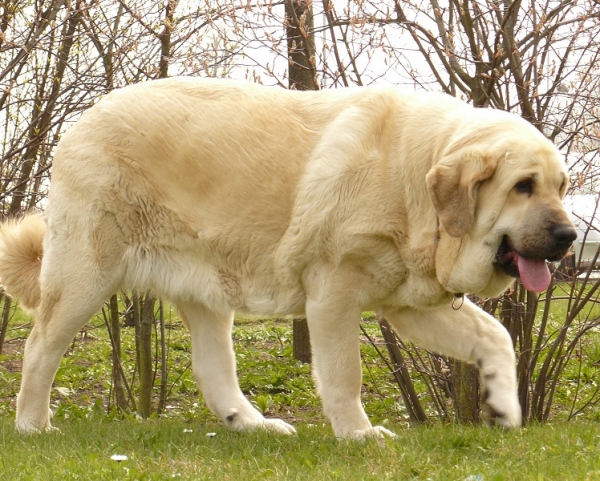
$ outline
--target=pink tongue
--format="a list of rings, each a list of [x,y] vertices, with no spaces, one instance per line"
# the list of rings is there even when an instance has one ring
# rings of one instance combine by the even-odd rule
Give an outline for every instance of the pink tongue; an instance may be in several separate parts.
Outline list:
[[[535,259],[537,260],[527,259],[517,255],[517,264],[521,281],[526,289],[533,292],[541,292],[547,289],[551,280],[551,274],[546,264],[545,260]]]

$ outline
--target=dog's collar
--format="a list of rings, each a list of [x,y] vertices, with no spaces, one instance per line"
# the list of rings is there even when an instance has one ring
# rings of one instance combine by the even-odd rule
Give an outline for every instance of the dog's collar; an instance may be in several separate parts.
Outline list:
[[[452,308],[455,310],[459,310],[462,306],[464,302],[464,293],[455,293],[452,302]],[[460,303],[458,303],[457,299],[460,299]]]

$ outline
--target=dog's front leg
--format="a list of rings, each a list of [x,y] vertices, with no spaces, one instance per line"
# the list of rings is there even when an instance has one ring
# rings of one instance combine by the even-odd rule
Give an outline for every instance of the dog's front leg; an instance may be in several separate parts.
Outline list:
[[[306,311],[310,332],[314,366],[314,374],[319,392],[322,399],[324,412],[332,424],[334,433],[338,438],[359,439],[371,437],[395,436],[392,432],[380,426],[373,427],[370,422],[362,406],[360,396],[362,379],[359,340],[360,309],[346,310],[344,304],[336,302],[332,299],[316,301],[309,299],[306,305]]]
[[[415,342],[419,346],[478,366],[484,394],[483,418],[491,425],[495,424],[505,427],[516,427],[521,425],[521,409],[518,400],[514,350],[510,336],[501,323],[465,298],[463,305],[457,311],[450,305],[429,309],[414,309],[410,308],[383,310],[383,314],[401,338]]]

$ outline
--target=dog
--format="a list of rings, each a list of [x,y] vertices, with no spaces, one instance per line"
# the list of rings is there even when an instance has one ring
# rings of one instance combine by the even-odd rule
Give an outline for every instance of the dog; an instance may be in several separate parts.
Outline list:
[[[231,334],[234,311],[308,317],[316,382],[325,413],[337,438],[393,437],[394,433],[380,426],[372,426],[362,406],[359,325],[362,311],[379,310],[400,336],[423,347],[479,366],[485,397],[483,414],[488,423],[512,428],[521,425],[513,344],[503,325],[465,298],[460,309],[452,309],[453,298],[469,293],[487,297],[500,295],[518,276],[527,289],[538,292],[547,288],[551,277],[545,260],[556,261],[565,256],[577,234],[561,204],[568,185],[568,173],[556,147],[529,123],[515,115],[487,108],[476,109],[448,95],[428,93],[406,95],[389,86],[310,92],[300,92],[222,80],[172,78],[133,85],[112,92],[87,111],[63,137],[56,150],[46,217],[34,213],[1,226],[0,277],[6,291],[34,313],[36,320],[24,352],[22,385],[17,400],[16,428],[22,432],[51,430],[50,389],[61,358],[75,335],[111,294],[121,289],[151,290],[175,304],[191,334],[193,373],[208,406],[232,430],[264,429],[290,435],[295,428],[280,419],[265,419],[239,390]]]

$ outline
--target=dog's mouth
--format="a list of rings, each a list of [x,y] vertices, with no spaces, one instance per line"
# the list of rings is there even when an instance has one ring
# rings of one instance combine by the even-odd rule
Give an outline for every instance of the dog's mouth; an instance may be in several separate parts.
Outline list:
[[[521,255],[511,246],[509,238],[505,235],[502,240],[497,252],[494,264],[499,267],[502,271],[511,276],[520,278],[525,288],[530,291],[535,292],[541,292],[547,289],[550,284],[551,276],[549,269],[544,258],[528,258]]]

